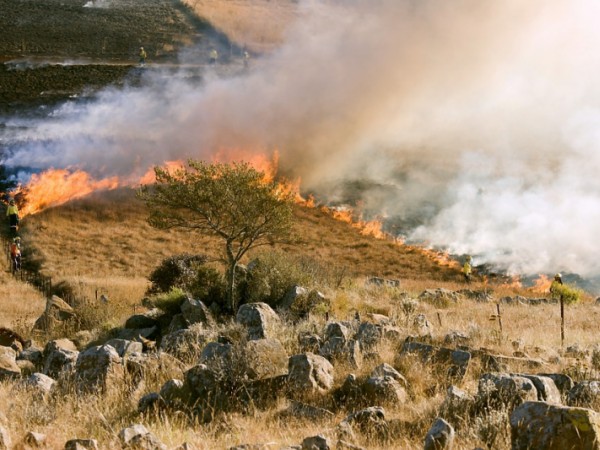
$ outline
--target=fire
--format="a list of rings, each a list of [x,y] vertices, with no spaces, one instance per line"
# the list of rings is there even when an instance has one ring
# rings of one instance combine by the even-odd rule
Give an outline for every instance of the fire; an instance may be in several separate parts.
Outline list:
[[[548,293],[550,289],[552,282],[550,278],[543,274],[540,274],[538,278],[534,281],[534,285],[530,288],[533,292],[542,293]]]
[[[100,180],[95,180],[87,173],[81,170],[70,171],[66,169],[50,169],[39,174],[34,174],[27,185],[19,190],[26,192],[27,203],[20,211],[22,217],[38,212],[45,208],[61,204],[69,200],[81,197],[97,190],[116,189],[119,185],[118,176]]]
[[[516,275],[510,277],[509,280],[504,283],[503,282],[503,287],[514,289],[518,289],[522,288],[522,284],[520,276]]]
[[[455,269],[460,269],[460,265],[458,261],[454,260],[447,252],[439,251],[431,249],[421,248],[416,247],[416,249],[426,256],[430,259],[437,263],[438,265]]]
[[[163,168],[169,172],[173,172],[180,169],[184,169],[184,162],[179,160],[175,161],[167,161],[163,164]],[[153,184],[156,180],[154,168],[152,167],[140,178],[139,183],[144,185],[147,184]]]

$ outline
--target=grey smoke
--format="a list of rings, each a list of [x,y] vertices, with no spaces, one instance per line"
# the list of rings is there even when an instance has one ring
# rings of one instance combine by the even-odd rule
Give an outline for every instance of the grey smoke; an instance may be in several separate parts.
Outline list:
[[[361,197],[365,210],[381,214],[403,225],[398,231],[410,238],[459,253],[473,253],[479,261],[493,262],[512,271],[530,273],[569,271],[585,275],[600,274],[595,233],[600,227],[600,82],[599,30],[596,23],[600,6],[595,0],[578,0],[482,2],[478,0],[356,0],[347,2],[301,2],[302,19],[290,29],[285,43],[276,52],[259,60],[250,72],[228,77],[210,74],[200,86],[181,78],[157,77],[144,89],[107,89],[93,104],[65,106],[50,119],[36,124],[23,134],[6,164],[36,167],[80,167],[99,177],[118,175],[134,181],[150,167],[168,160],[211,157],[237,148],[261,153],[279,150],[281,171],[302,178],[302,187],[327,200],[344,201],[355,183],[364,187],[350,193]]]

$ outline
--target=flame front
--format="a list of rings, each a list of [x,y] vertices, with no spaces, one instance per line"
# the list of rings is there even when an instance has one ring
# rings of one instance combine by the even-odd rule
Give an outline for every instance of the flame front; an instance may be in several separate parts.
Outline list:
[[[550,291],[551,283],[552,285],[552,280],[547,276],[543,274],[540,274],[538,278],[534,281],[534,285],[531,287],[531,291],[539,293],[547,293]]]
[[[31,214],[35,214],[45,208],[61,204],[72,199],[79,198],[97,190],[108,190],[117,188],[119,185],[119,181],[118,177],[113,177],[100,180],[95,180],[87,172],[80,170],[70,171],[66,169],[50,169],[39,174],[32,175],[30,180],[25,187],[19,188],[16,193],[25,191],[27,201],[26,205],[21,209],[21,217]]]

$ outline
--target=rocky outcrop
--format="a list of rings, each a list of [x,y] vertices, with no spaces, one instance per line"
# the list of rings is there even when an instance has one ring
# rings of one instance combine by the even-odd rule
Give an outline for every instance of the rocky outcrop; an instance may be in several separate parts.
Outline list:
[[[79,353],[74,343],[67,339],[59,339],[57,340],[49,341],[46,345],[43,352],[44,365],[43,372],[44,374],[56,379],[60,376],[62,372],[67,372],[74,369]]]
[[[329,391],[333,387],[334,377],[334,369],[330,362],[323,357],[310,353],[306,353],[293,356],[289,358],[288,369],[288,382],[291,388],[297,393],[306,394],[324,393]]]
[[[280,318],[270,306],[265,303],[251,303],[240,306],[236,316],[236,322],[246,327],[249,340],[268,338],[273,327],[280,322]]]
[[[9,347],[0,346],[0,381],[3,380],[19,377],[21,374],[21,370],[16,362],[16,351]]]
[[[47,332],[53,329],[58,325],[74,318],[76,314],[72,307],[63,300],[57,296],[53,295],[50,299],[47,299],[45,311],[42,314],[36,321],[33,328],[34,331],[42,331]]]
[[[123,383],[124,370],[121,358],[115,349],[109,345],[92,347],[79,354],[75,367],[76,371],[76,377],[78,390],[87,392],[104,391],[112,387],[113,383]]]

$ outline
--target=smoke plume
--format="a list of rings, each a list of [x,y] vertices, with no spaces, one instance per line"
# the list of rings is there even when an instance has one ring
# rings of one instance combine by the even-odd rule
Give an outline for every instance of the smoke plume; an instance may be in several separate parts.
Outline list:
[[[78,167],[100,177],[139,177],[151,166],[171,159],[206,158],[240,149],[261,154],[279,150],[281,171],[302,178],[302,187],[329,201],[360,200],[367,211],[384,215],[404,236],[455,252],[476,254],[476,262],[491,262],[515,272],[532,273],[570,271],[585,275],[600,275],[600,246],[594,238],[600,224],[600,82],[599,28],[596,24],[600,3],[593,0],[520,1],[484,2],[477,0],[357,0],[300,3],[302,13],[279,50],[254,62],[250,71],[225,78],[210,74],[198,85],[177,77],[149,76],[145,88],[109,89],[89,104],[69,103],[19,135],[4,163],[37,168]]]

